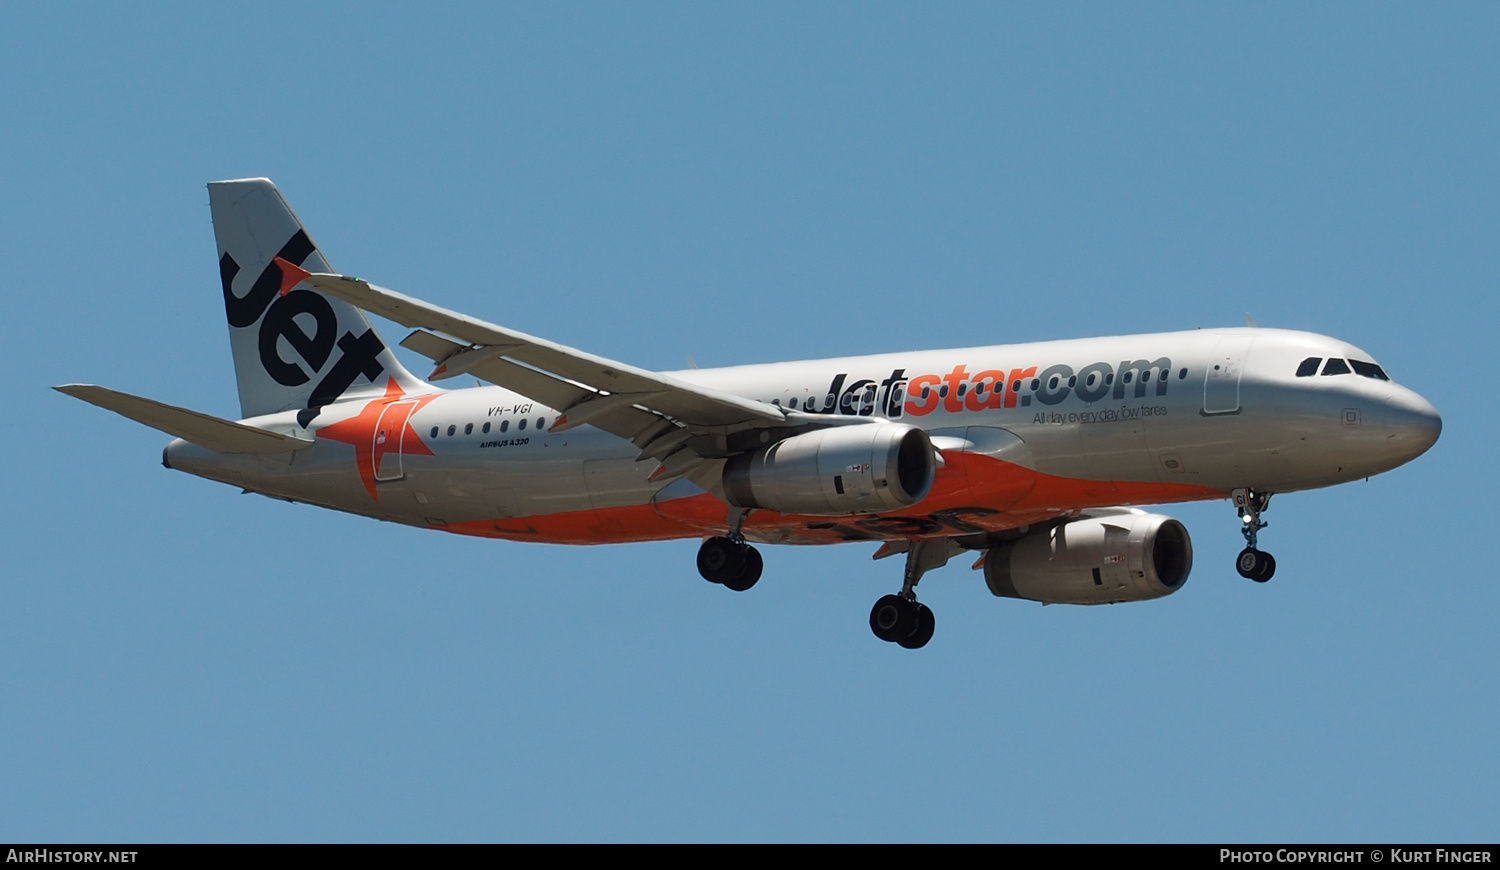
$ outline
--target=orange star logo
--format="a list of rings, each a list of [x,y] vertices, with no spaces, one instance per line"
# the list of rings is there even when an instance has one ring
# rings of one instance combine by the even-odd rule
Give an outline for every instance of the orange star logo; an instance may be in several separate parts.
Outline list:
[[[393,378],[388,380],[385,396],[369,401],[354,417],[324,426],[316,431],[315,436],[350,444],[355,448],[355,458],[358,472],[372,500],[378,504],[377,480],[397,480],[401,476],[399,463],[403,455],[434,455],[409,423],[411,416],[424,405],[441,395],[437,394],[408,399]],[[389,454],[394,454],[394,461],[381,462]]]

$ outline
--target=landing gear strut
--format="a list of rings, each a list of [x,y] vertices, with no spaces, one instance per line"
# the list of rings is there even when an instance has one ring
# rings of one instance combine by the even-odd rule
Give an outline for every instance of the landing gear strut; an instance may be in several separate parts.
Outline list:
[[[744,519],[749,513],[748,509],[731,508],[729,518],[729,534],[704,540],[697,557],[697,567],[702,577],[711,582],[721,584],[734,591],[747,591],[759,580],[763,570],[763,560],[757,549],[746,543],[741,530]]]
[[[1272,493],[1262,493],[1246,488],[1232,491],[1232,497],[1243,524],[1242,532],[1248,546],[1237,556],[1236,565],[1238,573],[1245,578],[1264,583],[1273,577],[1276,567],[1275,558],[1257,548],[1258,531],[1270,525],[1261,520],[1261,513],[1267,509]]]
[[[915,587],[925,572],[946,564],[949,557],[949,544],[946,539],[913,541],[908,548],[903,588],[900,593],[883,596],[876,603],[870,614],[870,625],[873,633],[881,640],[895,643],[907,649],[921,648],[929,642],[935,630],[935,617],[930,609],[916,600]]]

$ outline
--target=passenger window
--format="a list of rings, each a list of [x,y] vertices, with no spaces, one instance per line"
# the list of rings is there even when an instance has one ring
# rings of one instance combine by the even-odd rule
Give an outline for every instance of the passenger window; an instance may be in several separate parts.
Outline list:
[[[524,417],[518,421],[518,430],[525,430],[527,426],[527,421]]]
[[[1296,377],[1308,377],[1316,374],[1323,358],[1319,357],[1311,357],[1304,360],[1299,366],[1296,371]]]
[[[450,438],[456,434],[456,425],[450,425],[447,430],[447,434]]]
[[[536,423],[536,427],[539,431],[545,429],[545,418],[539,418]]]
[[[1330,358],[1325,365],[1322,372],[1322,376],[1338,375],[1350,373],[1350,369],[1344,360],[1340,358]]]
[[[483,424],[482,429],[482,433],[487,434],[491,431],[491,423],[487,421]]]
[[[439,426],[433,426],[430,433],[430,437],[434,438],[438,437],[439,433]]]
[[[1353,368],[1355,373],[1362,376],[1385,381],[1390,379],[1377,364],[1352,359],[1348,361]]]
[[[508,431],[509,425],[509,420],[502,420],[500,426],[500,432],[503,433]]]
[[[794,397],[788,400],[788,407],[794,410],[798,407],[798,399]]]
[[[1179,380],[1186,379],[1189,370],[1185,367],[1180,369],[1178,377],[1179,377]]]
[[[466,435],[472,434],[473,428],[473,423],[467,423],[464,431]]]

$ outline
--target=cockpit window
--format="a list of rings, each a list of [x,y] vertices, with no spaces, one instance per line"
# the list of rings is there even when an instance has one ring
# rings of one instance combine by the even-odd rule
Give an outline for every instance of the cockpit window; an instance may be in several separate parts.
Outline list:
[[[1301,362],[1296,372],[1296,377],[1307,377],[1316,375],[1323,358],[1319,357],[1310,357]]]
[[[1330,358],[1325,365],[1322,372],[1323,376],[1347,374],[1350,373],[1350,369],[1345,360],[1338,358]]]
[[[1389,378],[1380,366],[1372,362],[1367,362],[1352,359],[1348,361],[1353,368],[1355,373],[1361,376],[1367,377],[1384,381],[1389,381]]]

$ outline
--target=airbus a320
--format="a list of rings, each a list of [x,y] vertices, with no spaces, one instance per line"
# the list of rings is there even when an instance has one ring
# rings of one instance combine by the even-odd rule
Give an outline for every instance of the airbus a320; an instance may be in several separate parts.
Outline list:
[[[1258,543],[1272,495],[1349,482],[1396,468],[1430,449],[1441,432],[1441,417],[1425,399],[1393,381],[1371,355],[1343,341],[1312,333],[1258,328],[1211,329],[667,372],[645,370],[460,314],[334,271],[271,181],[246,178],[208,185],[242,418],[232,421],[92,385],[64,385],[59,390],[177,437],[164,450],[163,465],[264,495],[457,534],[562,545],[701,538],[696,567],[704,579],[742,592],[763,573],[758,544],[877,543],[875,557],[904,556],[901,587],[874,603],[869,624],[878,639],[918,649],[934,635],[935,615],[916,598],[921,577],[968,551],[993,595],[1048,603],[1101,604],[1155,599],[1181,589],[1194,562],[1189,534],[1180,521],[1131,506],[1229,498],[1237,509],[1246,544],[1235,562],[1241,576],[1265,583],[1277,566]],[[408,371],[372,327],[366,311],[413,329],[400,344],[435,364],[425,381]],[[469,376],[490,385],[446,390],[443,380]]]

